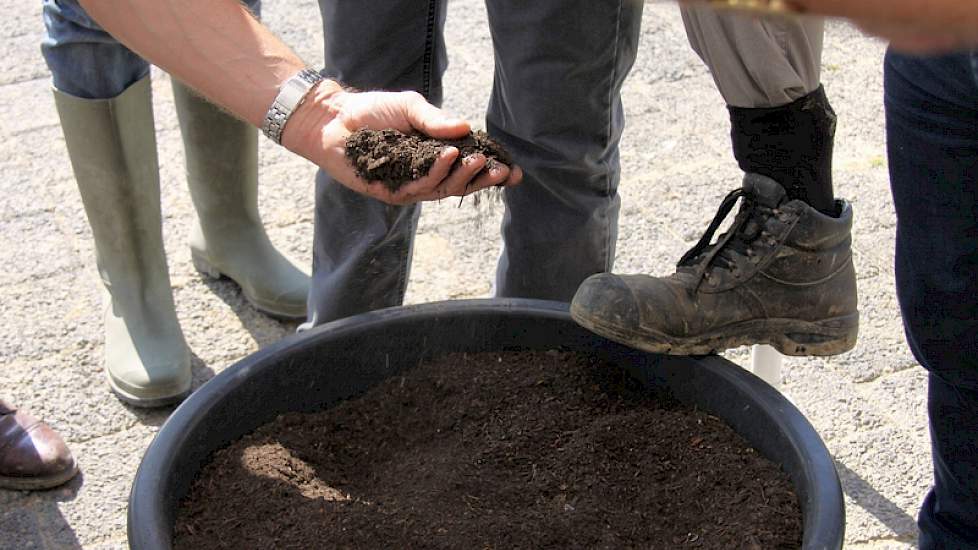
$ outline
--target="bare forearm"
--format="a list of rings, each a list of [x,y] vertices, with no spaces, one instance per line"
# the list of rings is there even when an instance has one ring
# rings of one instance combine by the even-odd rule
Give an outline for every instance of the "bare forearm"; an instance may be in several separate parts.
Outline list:
[[[972,1],[954,0],[791,0],[791,3],[801,6],[807,10],[825,14],[861,19],[883,19],[930,26],[945,24],[959,25],[978,22],[978,3]]]
[[[82,6],[105,30],[142,56],[236,115],[258,126],[277,94],[281,84],[305,66],[291,50],[250,14],[246,8],[236,0],[81,0]]]
[[[301,60],[247,11],[237,0],[79,0],[84,8],[104,29],[129,48],[244,120],[260,127],[283,83],[305,67]],[[450,117],[414,93],[346,92],[335,82],[327,80],[318,84],[288,118],[281,137],[282,145],[320,166],[347,187],[391,204],[404,204],[466,194],[495,185],[516,185],[522,177],[520,169],[494,168],[483,174],[486,160],[483,156],[452,169],[460,150],[448,147],[436,160],[429,173],[393,192],[379,182],[368,182],[356,174],[345,155],[346,137],[359,128],[383,129],[392,128],[408,133],[419,131],[437,138],[459,138],[470,130],[467,122]]]
[[[791,3],[808,12],[849,18],[868,31],[891,40],[895,47],[922,52],[972,48],[978,44],[978,2],[971,0],[790,0]]]

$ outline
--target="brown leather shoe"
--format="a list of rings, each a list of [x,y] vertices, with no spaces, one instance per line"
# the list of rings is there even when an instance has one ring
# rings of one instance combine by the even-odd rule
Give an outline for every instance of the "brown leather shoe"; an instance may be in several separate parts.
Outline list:
[[[8,402],[0,400],[0,488],[18,490],[35,490],[52,488],[63,484],[73,478],[78,472],[77,464],[60,435],[43,422],[22,411],[18,411]]]

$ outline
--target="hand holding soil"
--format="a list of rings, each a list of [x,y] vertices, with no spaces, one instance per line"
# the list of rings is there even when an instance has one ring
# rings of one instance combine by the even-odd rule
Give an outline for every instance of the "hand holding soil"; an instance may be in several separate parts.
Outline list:
[[[415,92],[351,92],[345,91],[322,93],[318,90],[297,110],[283,136],[283,145],[316,163],[342,184],[353,190],[389,204],[401,205],[470,194],[488,187],[517,184],[522,178],[522,170],[497,163],[487,169],[488,158],[478,154],[465,157],[457,146],[448,146],[438,150],[428,170],[394,188],[379,181],[369,181],[360,175],[346,156],[347,140],[356,130],[395,130],[407,135],[422,134],[438,140],[460,140],[471,133],[468,122],[449,116]]]
[[[346,153],[356,170],[357,176],[369,181],[379,181],[394,192],[411,181],[426,176],[431,170],[441,152],[450,147],[460,150],[460,155],[452,166],[453,172],[463,166],[468,166],[472,163],[481,163],[483,176],[512,163],[510,155],[484,132],[476,131],[460,139],[440,140],[416,134],[410,136],[392,129],[377,131],[363,128],[348,136]]]

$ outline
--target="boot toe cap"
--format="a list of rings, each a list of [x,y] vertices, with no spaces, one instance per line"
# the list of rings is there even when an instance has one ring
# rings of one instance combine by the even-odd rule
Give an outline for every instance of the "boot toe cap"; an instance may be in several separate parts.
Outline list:
[[[622,277],[609,273],[605,273],[592,276],[585,280],[578,289],[571,303],[571,314],[577,322],[590,329],[613,329],[625,329],[638,326],[641,322],[640,309],[633,292]]]
[[[274,318],[290,320],[295,319],[305,319],[307,311],[308,281],[304,284],[285,289],[279,288],[248,292],[244,293],[246,299],[259,311]]]
[[[106,372],[110,386],[117,396],[127,403],[137,406],[160,406],[179,401],[189,393],[192,383],[192,375],[189,355],[177,357],[165,362],[155,362],[148,365],[139,360],[121,361],[111,361],[107,356]]]

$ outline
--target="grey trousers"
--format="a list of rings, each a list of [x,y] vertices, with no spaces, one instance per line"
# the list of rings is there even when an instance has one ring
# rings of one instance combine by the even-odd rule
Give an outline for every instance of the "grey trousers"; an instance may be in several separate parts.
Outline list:
[[[503,248],[496,272],[496,295],[569,301],[582,281],[593,274],[613,269],[620,201],[617,191],[620,175],[618,145],[625,124],[620,90],[634,62],[639,39],[643,3],[630,0],[571,0],[551,1],[487,0],[496,67],[486,123],[488,132],[507,147],[524,171],[524,183],[504,193]],[[346,189],[322,171],[317,175],[313,275],[306,328],[357,313],[401,304],[405,293],[420,205],[400,207],[386,205]],[[441,79],[448,62],[443,34],[447,0],[319,0],[324,25],[326,73],[357,89],[416,90],[438,105],[442,99]],[[741,24],[687,11],[684,15],[692,43],[717,76],[718,85],[729,103],[739,106],[742,93],[760,105],[786,103],[818,87],[818,45],[808,48],[814,81],[798,84],[803,65],[793,46],[783,47],[784,41],[753,37],[757,23],[746,17]],[[728,64],[729,45],[765,69],[776,61],[793,70],[770,75],[751,71],[745,62]]]
[[[487,113],[486,130],[507,147],[526,174],[521,185],[504,193],[503,247],[495,282],[497,296],[569,300],[582,280],[591,274],[611,270],[617,236],[619,167],[618,146],[625,120],[619,92],[636,56],[643,3],[630,0],[570,0],[552,1],[488,0],[488,11],[496,61],[494,85]],[[403,300],[420,206],[394,207],[357,195],[321,172],[317,176],[313,276],[307,326],[377,308],[401,304]],[[441,79],[447,65],[443,31],[447,0],[320,0],[326,44],[326,73],[358,89],[418,90],[436,104],[442,99]]]

